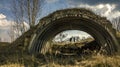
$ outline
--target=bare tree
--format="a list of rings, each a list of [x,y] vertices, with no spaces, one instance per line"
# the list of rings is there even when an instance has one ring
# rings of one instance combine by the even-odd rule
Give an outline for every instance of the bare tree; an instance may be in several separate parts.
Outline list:
[[[30,27],[31,28],[35,26],[35,22],[36,23],[41,12],[41,8],[43,7],[41,7],[44,2],[44,0],[13,0],[12,9],[12,13],[13,13],[15,17],[15,21],[20,22],[21,22],[25,21],[29,23]],[[24,25],[23,26],[24,28]]]
[[[35,26],[35,22],[36,23],[41,12],[41,8],[43,8],[41,6],[44,2],[44,0],[13,0],[12,7],[11,6],[12,12],[13,14],[16,22],[19,23],[23,22],[24,21],[28,22],[30,26],[30,28]],[[23,26],[24,28],[24,25]]]
[[[2,38],[0,38],[0,42],[2,42]]]
[[[13,23],[12,25],[12,21],[11,23],[10,30],[7,31],[7,35],[8,34],[10,38],[10,42],[13,42],[15,40],[15,36],[16,36],[14,32],[14,28],[15,30]]]
[[[116,17],[118,18],[115,18],[112,20],[113,26],[117,31],[120,31],[120,17]]]
[[[23,33],[26,31],[25,28],[25,23],[24,25],[25,22],[29,24],[30,28],[32,28],[36,25],[34,24],[37,23],[39,16],[41,12],[41,7],[42,9],[41,5],[42,5],[44,0],[13,0],[12,4],[11,2],[11,7],[13,18],[14,16],[14,22],[16,23],[14,23],[12,28],[10,29],[13,30],[18,34],[15,34],[16,37],[18,37]],[[10,31],[9,34],[11,34]]]
[[[41,6],[43,2],[42,0],[27,0],[26,4],[27,4],[25,7],[27,12],[27,16],[30,27],[30,28],[35,26],[36,21],[37,23],[37,18],[38,18],[41,10]]]
[[[12,24],[11,29],[12,32],[13,30],[17,33],[16,35],[18,38],[21,34],[19,33],[24,33],[25,32],[24,19],[23,20],[24,16],[24,12],[23,3],[24,0],[19,1],[21,0],[13,0],[12,4],[11,5],[12,7],[11,8],[14,19],[14,22],[16,23]],[[9,34],[10,34],[10,33],[9,32]]]

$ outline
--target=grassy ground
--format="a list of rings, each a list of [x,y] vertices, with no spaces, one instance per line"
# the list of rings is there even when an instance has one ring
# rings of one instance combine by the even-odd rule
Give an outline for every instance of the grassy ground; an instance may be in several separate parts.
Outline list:
[[[65,55],[62,53],[61,55],[58,50],[57,52],[55,48],[53,49],[53,53],[49,53],[45,55],[40,56],[42,55],[37,56],[37,58],[34,57],[28,54],[18,50],[22,49],[20,48],[15,48],[13,49],[9,49],[11,50],[4,49],[6,50],[6,54],[4,51],[3,53],[5,54],[3,56],[2,53],[1,53],[0,54],[1,54],[0,56],[0,67],[38,67],[36,66],[41,67],[120,67],[120,56],[116,55],[112,56],[108,56],[102,55],[99,53],[95,54],[97,53],[91,52],[93,53],[89,52],[89,54],[85,55],[80,55],[80,54],[78,55],[77,53],[72,55]],[[81,46],[76,45],[76,46],[73,44],[72,43],[69,47],[71,46],[76,48],[77,47],[75,46],[80,47],[84,44],[79,45]],[[4,46],[1,49],[7,48]],[[59,48],[57,48],[59,51],[60,46]],[[13,52],[16,51],[18,52]],[[3,51],[1,51],[0,52],[1,52]]]
[[[63,64],[59,65],[61,64],[55,64],[55,62],[50,63],[47,65],[43,65],[43,67],[51,66],[56,67],[120,67],[119,61],[120,63],[120,57],[119,56],[109,57],[101,56],[97,55],[99,56],[92,56],[91,58],[87,59],[85,59],[85,58],[81,61],[72,60],[70,63],[72,64],[62,65]],[[78,57],[78,59],[79,59],[79,58]]]
[[[55,61],[50,61],[46,63],[40,62],[39,61],[39,66],[37,67],[120,67],[120,62],[119,64],[120,60],[120,56],[115,56],[111,57],[99,55],[95,56],[93,56],[90,58],[91,57],[87,58],[82,58],[82,60],[77,60],[81,58],[77,58],[76,60],[73,58],[72,57],[68,59],[69,58],[65,59],[61,58],[61,61],[63,62],[65,63],[63,64],[56,63],[60,60]],[[20,62],[14,63],[8,62],[7,64],[3,65],[0,66],[1,67],[26,67],[23,65],[25,64]],[[64,62],[66,60],[68,62]],[[27,67],[31,67],[33,66],[29,66]]]
[[[13,54],[10,54],[9,52],[9,56],[4,58],[3,61],[4,59],[4,63],[2,64],[0,64],[0,67],[37,67],[34,65],[37,65],[39,67],[120,67],[120,56],[116,55],[112,56],[108,56],[102,55],[98,53],[96,54],[97,53],[93,54],[95,53],[90,53],[87,55],[80,55],[76,54],[72,55],[67,55],[59,54],[59,52],[57,53],[56,54],[54,49],[54,53],[47,54],[42,56],[41,55],[37,56],[37,58],[27,55],[29,54],[17,52]],[[2,62],[1,60],[0,62]]]

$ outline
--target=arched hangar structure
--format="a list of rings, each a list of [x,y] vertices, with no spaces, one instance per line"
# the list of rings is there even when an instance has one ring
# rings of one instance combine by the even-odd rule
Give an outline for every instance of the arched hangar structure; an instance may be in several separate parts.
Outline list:
[[[38,25],[37,24],[37,29],[34,34],[32,40],[31,38],[31,42],[29,46],[29,52],[33,54],[39,54],[41,51],[43,47],[49,39],[53,38],[55,35],[63,31],[68,30],[80,30],[84,31],[88,33],[93,36],[96,42],[97,42],[97,46],[101,46],[99,47],[101,48],[107,52],[107,54],[114,54],[119,51],[119,45],[115,35],[114,28],[113,30],[112,25],[105,17],[101,17],[88,10],[82,8],[78,9],[74,8],[72,9],[68,9],[60,10],[56,11],[49,15],[41,19]]]

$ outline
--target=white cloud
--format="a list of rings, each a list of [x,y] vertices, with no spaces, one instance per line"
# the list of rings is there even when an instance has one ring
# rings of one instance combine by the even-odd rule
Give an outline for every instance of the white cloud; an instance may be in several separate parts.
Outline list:
[[[10,26],[11,21],[5,20],[7,19],[0,19],[0,27],[6,27]]]
[[[28,23],[24,22],[23,23],[25,27],[25,31],[27,31],[30,27]]]
[[[7,21],[7,17],[3,14],[0,14],[0,39],[1,37],[3,41],[11,42],[10,41],[10,36],[12,35],[7,33],[21,34],[21,32],[17,33],[16,29],[13,30],[15,31],[11,31],[12,27],[10,26],[15,26],[16,22],[8,20]],[[25,26],[25,30],[26,32],[29,28],[29,25],[25,22],[23,22]],[[21,24],[20,24],[21,26],[23,25]]]
[[[4,14],[0,14],[0,38],[3,40],[1,41],[10,42],[10,38],[8,34],[9,29],[10,31],[10,26],[12,22],[7,20],[5,15]]]
[[[107,19],[112,19],[120,16],[120,11],[116,10],[116,5],[114,4],[100,4],[94,5],[84,4],[80,4],[76,6],[75,5],[71,5],[71,7],[77,7],[86,8],[90,9],[96,13],[101,15],[102,16],[109,18]]]
[[[60,0],[44,0],[48,3],[54,3]]]
[[[1,14],[0,15],[0,19],[5,19],[7,17],[5,15]]]
[[[10,25],[11,21],[9,21],[7,20],[5,15],[1,14],[0,15],[0,29],[8,29]]]

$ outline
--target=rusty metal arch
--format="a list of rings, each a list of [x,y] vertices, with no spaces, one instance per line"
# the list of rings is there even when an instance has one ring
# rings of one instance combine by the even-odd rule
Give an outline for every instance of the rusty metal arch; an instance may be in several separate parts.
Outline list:
[[[67,9],[55,11],[55,12],[41,19],[38,25],[37,24],[37,29],[34,34],[32,40],[31,38],[31,42],[29,46],[29,52],[33,54],[38,54],[42,51],[41,50],[46,42],[53,37],[58,33],[65,30],[75,29],[84,31],[88,33],[93,36],[99,45],[101,45],[102,48],[106,50],[108,54],[114,54],[119,51],[119,45],[116,38],[114,30],[112,27],[112,25],[106,18],[102,17],[99,16],[90,11],[83,8],[78,8],[80,9],[74,8],[72,9]]]

